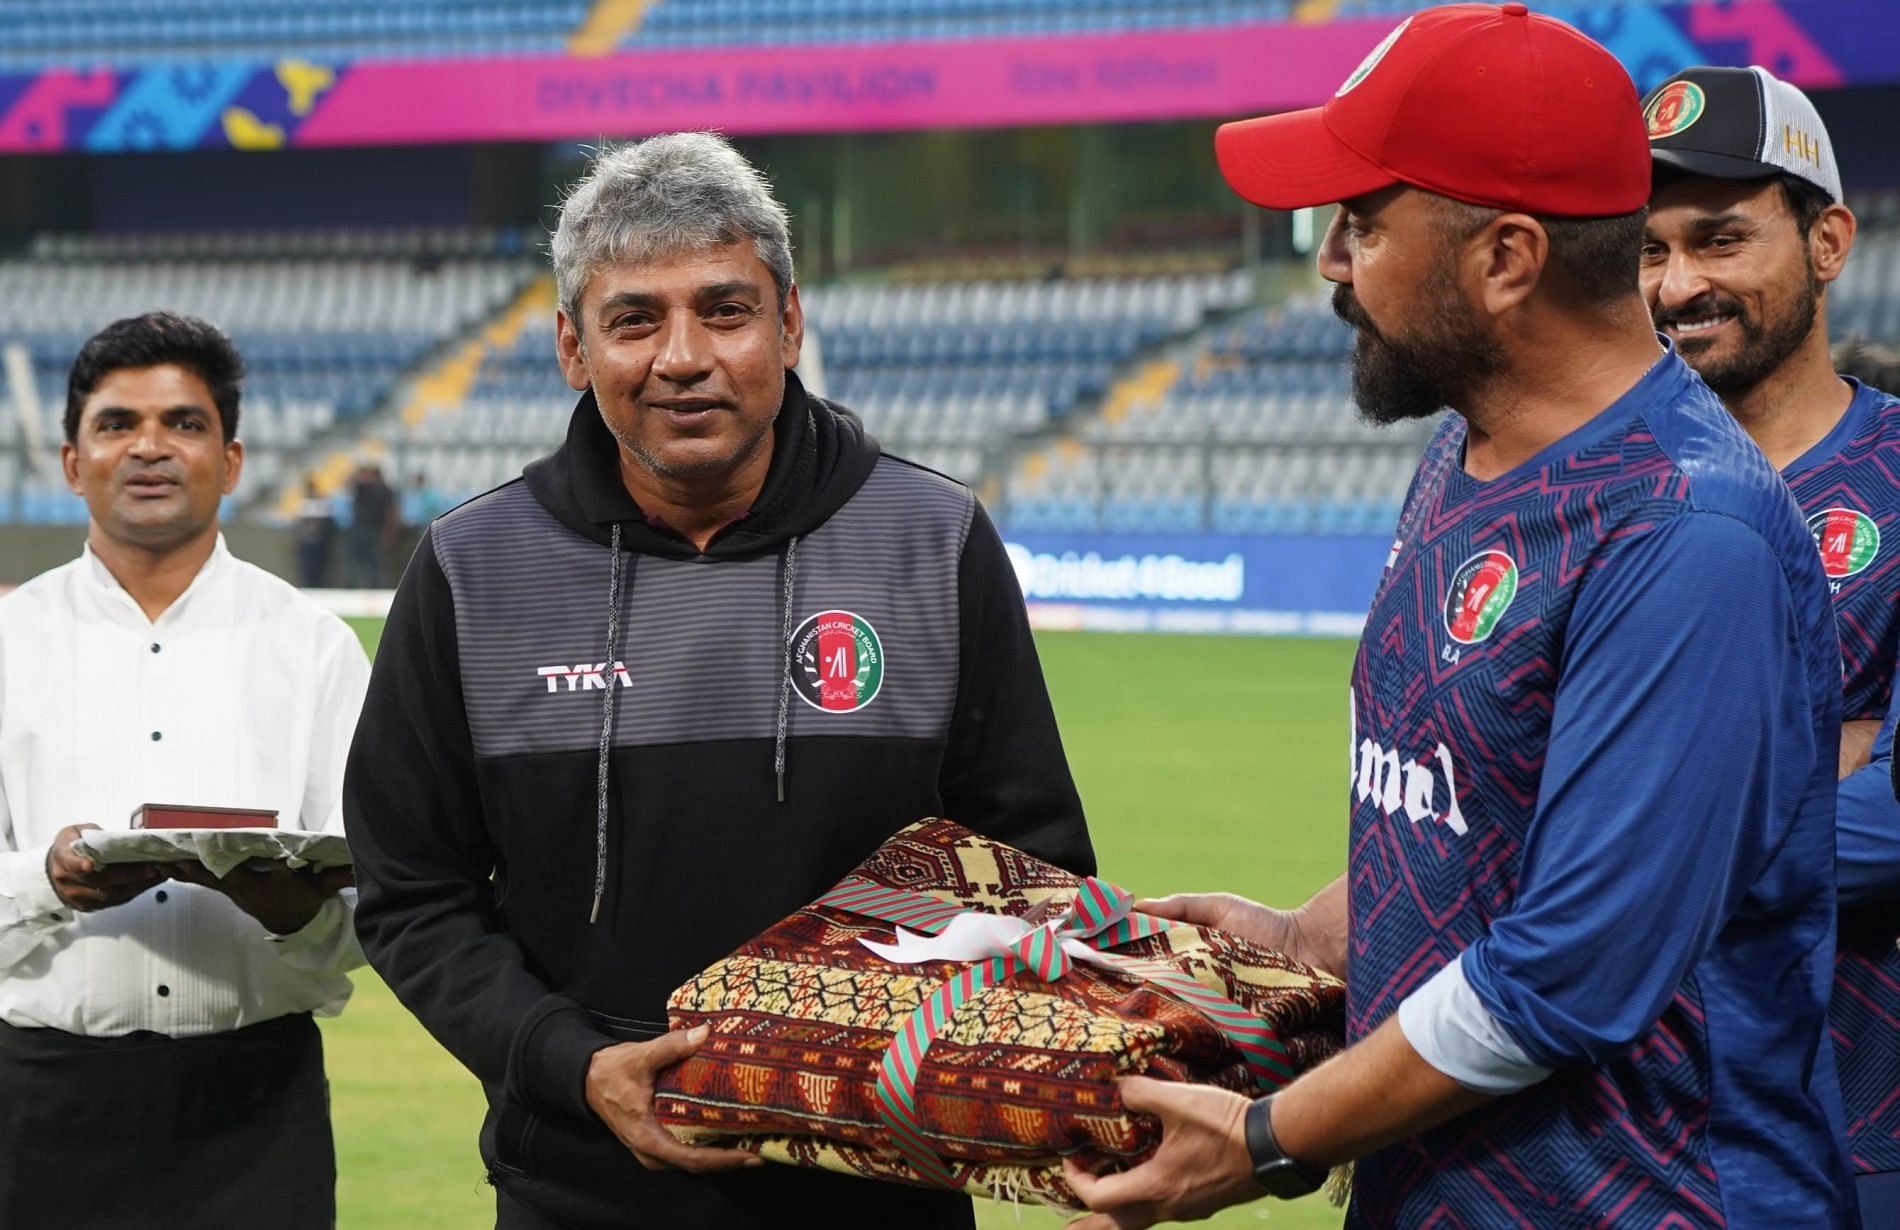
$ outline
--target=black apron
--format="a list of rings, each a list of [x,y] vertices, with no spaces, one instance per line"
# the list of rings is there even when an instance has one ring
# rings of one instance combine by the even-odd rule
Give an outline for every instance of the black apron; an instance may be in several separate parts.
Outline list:
[[[12,1230],[122,1230],[126,1227],[190,1230],[333,1230],[335,1165],[319,1031],[309,1014],[295,1014],[227,1033],[178,1040],[147,1031],[114,1038],[89,1038],[51,1029],[21,1029],[0,1023],[0,1226]]]

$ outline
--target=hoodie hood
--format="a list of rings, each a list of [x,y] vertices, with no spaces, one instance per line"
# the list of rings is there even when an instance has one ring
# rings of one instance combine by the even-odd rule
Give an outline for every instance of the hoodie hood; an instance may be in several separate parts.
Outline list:
[[[583,395],[572,416],[565,441],[554,453],[527,466],[524,477],[533,497],[565,526],[608,549],[607,619],[602,662],[619,667],[622,601],[640,555],[685,559],[742,559],[770,552],[778,556],[780,675],[774,726],[773,767],[779,804],[785,803],[793,598],[799,537],[821,525],[858,492],[876,465],[880,449],[851,412],[807,393],[794,373],[787,371],[784,398],[774,425],[773,456],[758,498],[746,514],[714,535],[703,553],[683,537],[649,521],[624,487],[619,470],[619,444],[603,422],[592,390]],[[617,687],[603,688],[596,774],[595,859],[590,925],[599,921],[608,883],[610,756],[614,740]]]
[[[570,529],[605,546],[614,542],[613,526],[620,526],[619,545],[632,552],[671,558],[744,558],[779,549],[782,544],[821,525],[859,490],[874,468],[881,450],[858,418],[847,409],[807,393],[795,372],[787,371],[784,399],[774,425],[773,458],[759,496],[746,516],[719,531],[702,553],[680,536],[650,522],[621,482],[618,443],[603,421],[592,389],[582,395],[573,413],[564,442],[553,453],[528,465],[524,480],[537,501]]]

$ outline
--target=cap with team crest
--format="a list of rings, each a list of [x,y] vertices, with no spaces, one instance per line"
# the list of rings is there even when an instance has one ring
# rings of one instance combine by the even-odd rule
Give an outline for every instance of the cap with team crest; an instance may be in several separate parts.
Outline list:
[[[1843,198],[1841,179],[1828,133],[1811,101],[1801,90],[1760,68],[1694,67],[1677,74],[1652,92],[1643,104],[1652,157],[1657,164],[1683,173],[1729,179],[1759,179],[1786,173],[1816,186],[1838,204]]]
[[[1223,175],[1237,194],[1263,207],[1285,209],[1330,204],[1403,183],[1471,204],[1550,216],[1595,217],[1630,214],[1648,201],[1651,173],[1638,94],[1626,70],[1606,49],[1565,23],[1508,3],[1447,5],[1415,12],[1380,42],[1323,107],[1225,124],[1216,133],[1216,153]]]

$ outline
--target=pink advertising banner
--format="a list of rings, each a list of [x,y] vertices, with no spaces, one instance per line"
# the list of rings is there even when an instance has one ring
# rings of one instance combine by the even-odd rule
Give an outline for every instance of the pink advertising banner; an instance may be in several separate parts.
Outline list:
[[[358,63],[347,68],[296,130],[291,143],[301,146],[509,140],[531,141],[633,136],[687,128],[712,128],[738,134],[914,129],[1231,116],[1309,105],[1328,96],[1394,22],[1388,17],[1310,25],[1267,24],[1128,34],[845,46],[752,47],[621,54],[601,58],[547,57],[416,63]]]

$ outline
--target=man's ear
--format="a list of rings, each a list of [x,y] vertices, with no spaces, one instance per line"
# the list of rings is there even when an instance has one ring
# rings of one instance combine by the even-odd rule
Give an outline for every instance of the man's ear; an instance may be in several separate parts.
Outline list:
[[[227,472],[222,491],[222,495],[229,496],[234,492],[240,480],[245,454],[244,446],[241,440],[235,437],[223,446]]]
[[[1478,303],[1487,314],[1497,318],[1524,304],[1543,278],[1549,259],[1549,236],[1538,219],[1523,213],[1504,213],[1491,220],[1468,241],[1467,256]]]
[[[564,309],[557,309],[557,322],[556,343],[557,355],[563,374],[571,389],[578,392],[587,390],[591,384],[591,377],[588,371],[584,346],[579,323],[570,318]]]
[[[797,285],[793,284],[787,288],[782,316],[781,343],[783,366],[788,370],[795,368],[800,358],[805,328],[800,295]]]
[[[1824,284],[1830,283],[1838,278],[1844,268],[1857,235],[1857,218],[1845,205],[1831,204],[1824,210],[1811,229],[1808,240],[1815,279]]]

